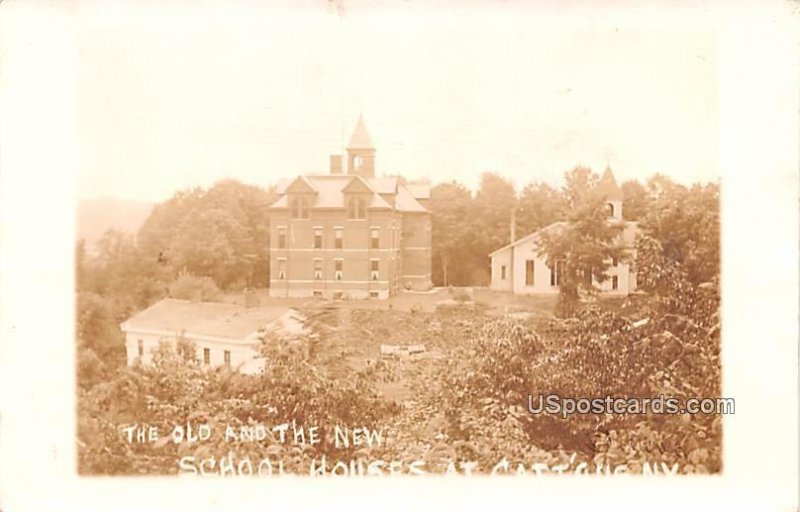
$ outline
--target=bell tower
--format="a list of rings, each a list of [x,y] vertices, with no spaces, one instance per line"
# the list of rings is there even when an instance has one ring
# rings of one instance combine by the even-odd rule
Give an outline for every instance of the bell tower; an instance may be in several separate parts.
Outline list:
[[[619,221],[623,220],[623,193],[616,181],[611,168],[607,166],[602,176],[598,185],[598,191],[603,196],[610,219]]]
[[[360,176],[364,178],[374,178],[375,174],[375,149],[373,145],[362,116],[361,115],[346,148],[347,152],[347,173]]]

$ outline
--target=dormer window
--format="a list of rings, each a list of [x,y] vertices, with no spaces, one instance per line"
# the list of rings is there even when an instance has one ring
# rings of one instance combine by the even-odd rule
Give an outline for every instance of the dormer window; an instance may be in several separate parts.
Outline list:
[[[366,202],[364,198],[360,197],[351,197],[348,201],[348,219],[355,220],[362,219],[366,219]]]
[[[309,219],[309,202],[307,197],[303,196],[296,196],[291,198],[290,199],[291,218],[295,219]]]

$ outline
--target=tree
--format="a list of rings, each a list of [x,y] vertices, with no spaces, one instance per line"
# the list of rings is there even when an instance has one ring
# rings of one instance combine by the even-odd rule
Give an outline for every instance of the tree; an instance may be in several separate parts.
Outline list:
[[[517,232],[525,235],[536,231],[564,218],[566,214],[566,208],[564,196],[558,191],[546,184],[540,183],[531,183],[525,187],[520,195],[516,216],[517,226]]]
[[[247,256],[252,240],[244,227],[228,209],[206,209],[198,208],[183,219],[173,240],[171,252],[174,265],[181,271],[185,271],[201,276],[210,277],[224,288],[233,283],[237,276],[248,276],[252,270],[252,263]]]
[[[630,180],[623,183],[621,187],[623,194],[624,207],[623,211],[624,219],[632,221],[637,221],[644,217],[648,212],[651,206],[650,196],[647,189],[636,180]]]
[[[582,166],[578,166],[565,174],[565,184],[563,191],[566,205],[569,209],[573,210],[593,199],[594,191],[601,178],[589,168]]]
[[[468,219],[470,214],[472,199],[469,191],[463,186],[454,181],[450,183],[440,184],[432,188],[429,206],[432,222],[432,260],[435,265],[433,280],[442,285],[447,286],[453,282],[457,283],[463,280],[463,266],[455,272],[462,274],[453,276],[450,271],[453,262],[464,262],[464,256],[470,249],[470,235],[471,231]]]
[[[644,231],[658,241],[665,257],[674,261],[682,267],[689,281],[695,285],[714,279],[719,274],[720,262],[720,217],[719,184],[693,185],[691,189],[675,183],[663,176],[657,175],[648,181],[648,189],[653,198],[652,206],[642,219],[640,225]]]
[[[623,260],[627,257],[619,239],[624,225],[608,221],[603,198],[596,198],[586,202],[572,213],[567,224],[555,226],[551,229],[543,232],[540,238],[538,256],[545,257],[548,267],[556,269],[559,288],[559,308],[562,315],[571,316],[582,292],[592,294],[596,292],[593,282],[604,282],[609,278],[608,271],[614,260]]]
[[[115,312],[112,303],[95,293],[89,292],[82,292],[77,295],[76,322],[76,336],[78,348],[90,350],[102,361],[110,367],[118,367],[124,363],[125,356],[124,339],[118,325],[119,318],[115,316]]]
[[[188,273],[180,275],[170,286],[169,291],[171,297],[179,299],[209,302],[219,299],[221,293],[219,289],[212,279],[208,277],[198,277]]]
[[[150,215],[145,221],[138,233],[137,242],[141,251],[142,257],[158,263],[165,266],[171,263],[170,252],[172,241],[175,236],[180,225],[189,213],[197,208],[205,192],[200,188],[194,188],[176,192],[169,200],[155,206]]]
[[[198,188],[177,192],[170,200],[156,206],[140,231],[138,238],[142,257],[168,270],[170,280],[186,269],[197,275],[209,275],[224,288],[263,285],[267,285],[269,277],[269,235],[267,209],[276,197],[274,191],[243,184],[235,180],[222,180],[207,191]]]
[[[473,250],[475,274],[471,281],[476,284],[484,284],[489,282],[489,275],[488,254],[510,242],[510,229],[512,213],[517,209],[517,198],[515,189],[509,181],[495,173],[482,173],[480,187],[475,196],[470,223],[473,235],[471,245]]]

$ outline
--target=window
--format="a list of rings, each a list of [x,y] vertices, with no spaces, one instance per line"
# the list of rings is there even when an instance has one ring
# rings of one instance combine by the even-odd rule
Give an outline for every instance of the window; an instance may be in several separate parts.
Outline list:
[[[286,247],[286,233],[285,229],[280,229],[278,232],[278,248],[281,249],[285,249]]]
[[[343,260],[339,259],[338,259],[334,261],[335,265],[335,274],[334,276],[335,280],[342,280],[343,268]]]
[[[371,249],[379,249],[379,230],[376,228],[372,228],[371,231],[371,246],[370,244]]]
[[[618,276],[612,276],[612,290],[618,290],[619,283],[618,280]]]
[[[351,197],[348,202],[348,218],[352,220],[364,219],[366,217],[365,212],[365,199],[361,197]]]
[[[313,248],[316,249],[321,249],[322,247],[322,228],[314,228],[314,235]]]
[[[138,355],[139,357],[143,357],[144,353],[144,349],[143,340],[139,339],[137,344],[138,346]]]
[[[613,203],[607,203],[606,206],[606,211],[609,217],[614,217],[614,207]]]
[[[372,291],[370,292],[369,293],[369,297],[372,298],[379,298],[379,293],[376,291]]]
[[[291,210],[291,217],[294,219],[309,219],[309,209],[308,198],[301,196],[296,196],[291,198],[290,202]]]
[[[561,281],[561,275],[563,272],[563,264],[564,262],[560,260],[560,261],[555,262],[555,266],[551,268],[550,282],[551,286],[556,286],[560,285]]]
[[[321,280],[322,278],[323,271],[322,270],[322,259],[315,259],[314,262],[314,279],[317,280]]]
[[[278,262],[278,271],[277,275],[278,280],[284,280],[286,277],[286,260],[284,259],[279,259]]]
[[[230,365],[231,361],[231,356],[230,351],[226,350],[224,352],[224,364],[226,365]]]
[[[619,263],[619,260],[615,257],[613,258],[612,259],[612,266],[617,267]]]
[[[208,348],[204,348],[203,351],[203,362],[206,366],[210,364],[210,349]]]
[[[526,260],[526,275],[525,280],[526,278],[525,284],[528,286],[534,286],[534,260]]]
[[[379,260],[371,260],[371,268],[370,266],[371,274],[371,280],[375,281],[379,280]]]
[[[336,228],[335,231],[335,249],[342,249],[343,247],[343,230],[340,228]]]
[[[506,265],[502,265],[500,270],[501,275],[501,279],[504,280],[506,279]]]

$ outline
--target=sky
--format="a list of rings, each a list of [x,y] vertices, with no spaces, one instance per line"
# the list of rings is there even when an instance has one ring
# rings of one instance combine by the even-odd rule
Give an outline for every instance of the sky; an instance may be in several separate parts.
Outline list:
[[[614,23],[598,17],[577,22],[553,8],[529,8],[510,3],[424,11],[411,2],[393,2],[373,8],[361,1],[346,2],[305,0],[296,2],[197,3],[120,1],[82,4],[75,18],[79,48],[79,197],[106,197],[155,202],[169,198],[176,190],[196,186],[207,187],[226,177],[262,187],[299,174],[327,172],[329,154],[341,153],[359,116],[363,115],[376,149],[376,174],[400,174],[410,179],[428,178],[434,183],[456,180],[474,190],[483,172],[498,172],[520,188],[533,181],[562,186],[564,173],[581,164],[600,172],[609,164],[620,182],[663,173],[684,184],[718,180],[718,107],[714,34],[703,27]]]

